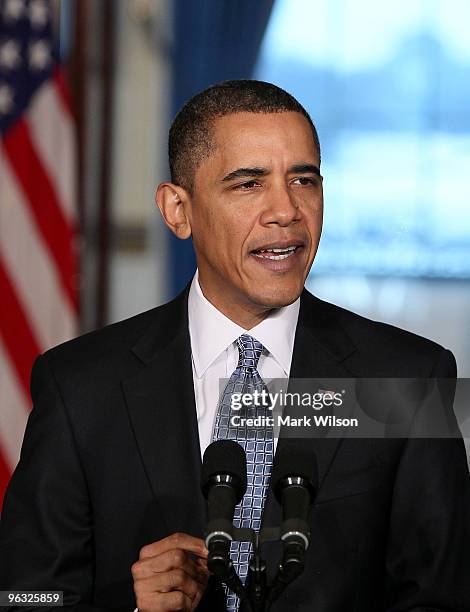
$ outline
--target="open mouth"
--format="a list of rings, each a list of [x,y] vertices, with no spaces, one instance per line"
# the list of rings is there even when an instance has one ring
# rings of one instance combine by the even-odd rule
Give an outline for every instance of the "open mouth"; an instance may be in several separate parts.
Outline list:
[[[252,251],[252,254],[260,258],[267,259],[275,261],[283,260],[289,258],[301,247],[294,245],[283,248],[269,248],[256,250]]]

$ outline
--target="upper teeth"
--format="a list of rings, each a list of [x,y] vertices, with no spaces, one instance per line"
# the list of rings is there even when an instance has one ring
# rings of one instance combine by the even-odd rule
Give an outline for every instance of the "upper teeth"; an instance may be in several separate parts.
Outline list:
[[[263,251],[267,251],[271,252],[280,253],[293,250],[297,247],[295,246],[288,246],[290,247],[282,248],[274,248],[260,249]]]
[[[297,246],[290,246],[284,249],[278,248],[261,249],[253,254],[257,256],[257,257],[273,259],[274,260],[279,260],[284,259],[290,256],[295,250]],[[268,253],[273,253],[273,255],[268,255]]]

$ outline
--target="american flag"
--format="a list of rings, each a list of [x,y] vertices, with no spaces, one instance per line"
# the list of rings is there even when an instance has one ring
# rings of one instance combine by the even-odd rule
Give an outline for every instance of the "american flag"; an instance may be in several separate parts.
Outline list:
[[[78,300],[76,286],[77,273],[74,127],[68,94],[54,39],[52,2],[45,0],[0,0],[0,505],[5,486],[18,460],[21,443],[30,407],[29,380],[32,363],[37,355],[50,347],[75,335],[77,330]]]

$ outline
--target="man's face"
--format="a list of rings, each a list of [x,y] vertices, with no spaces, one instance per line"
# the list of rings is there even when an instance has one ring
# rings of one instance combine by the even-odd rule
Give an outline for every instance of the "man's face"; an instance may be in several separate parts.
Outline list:
[[[215,151],[196,168],[194,187],[187,211],[197,259],[201,287],[206,298],[234,321],[244,321],[247,313],[261,314],[272,308],[290,304],[300,295],[318,247],[322,224],[323,200],[322,180],[319,174],[319,156],[308,121],[298,112],[277,113],[236,113],[217,119],[215,123]]]

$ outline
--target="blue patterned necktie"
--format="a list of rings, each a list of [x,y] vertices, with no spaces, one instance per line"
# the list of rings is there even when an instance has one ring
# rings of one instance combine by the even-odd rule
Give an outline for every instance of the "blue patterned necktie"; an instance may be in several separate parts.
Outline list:
[[[239,355],[238,363],[225,388],[216,415],[212,440],[228,439],[236,441],[244,448],[247,458],[247,490],[240,504],[235,508],[234,523],[236,527],[260,529],[262,512],[269,484],[273,460],[273,428],[265,425],[255,427],[240,426],[236,427],[231,424],[231,418],[236,415],[243,418],[272,417],[272,412],[266,403],[237,409],[232,407],[232,394],[252,393],[256,391],[268,390],[257,369],[259,358],[264,348],[262,344],[247,334],[243,334],[237,340]],[[237,541],[231,543],[231,557],[241,579],[245,583],[252,548],[250,543]],[[227,610],[231,612],[238,610],[240,600],[231,591],[227,591]]]

